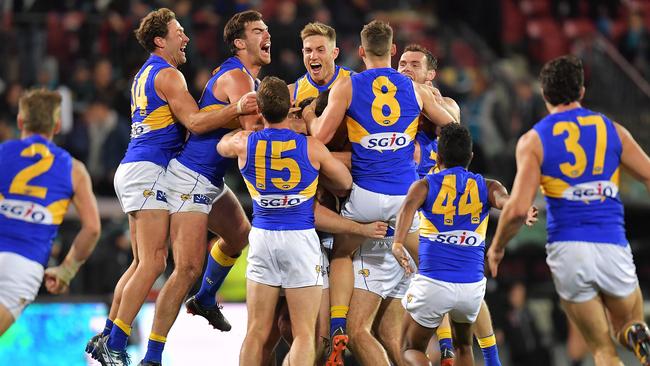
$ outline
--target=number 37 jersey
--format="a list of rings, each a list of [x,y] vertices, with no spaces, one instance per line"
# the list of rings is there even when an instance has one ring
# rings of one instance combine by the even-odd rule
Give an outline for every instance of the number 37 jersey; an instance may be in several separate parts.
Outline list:
[[[548,243],[559,241],[584,241],[616,244],[626,246],[623,209],[619,194],[619,183],[620,159],[622,148],[615,126],[607,117],[584,108],[578,108],[549,115],[534,126],[543,146],[543,161],[541,167],[541,187],[547,203],[548,217]]]
[[[425,176],[428,186],[428,193],[420,211],[420,217],[419,274],[441,281],[456,283],[471,283],[481,281],[484,276],[484,263],[485,239],[488,222],[489,205],[487,185],[481,175],[472,173],[461,167],[453,167]]]
[[[36,135],[20,140],[13,140],[0,144],[0,212],[0,252],[13,252],[45,266],[50,253],[52,242],[56,235],[58,227],[62,221],[73,193],[72,174],[72,158],[66,151],[40,136]]]
[[[318,182],[318,170],[312,166],[308,154],[308,143],[307,138],[288,129],[267,128],[249,135],[248,140],[247,160],[245,166],[240,169],[246,185],[253,201],[253,227],[268,230],[305,230],[314,228],[314,198]]]

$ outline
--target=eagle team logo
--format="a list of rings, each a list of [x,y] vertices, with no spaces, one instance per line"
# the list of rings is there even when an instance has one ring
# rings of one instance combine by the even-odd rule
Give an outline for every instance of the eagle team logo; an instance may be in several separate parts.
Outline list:
[[[367,278],[368,276],[369,278],[370,273],[369,269],[362,269],[358,271],[358,274],[362,275],[362,276]]]
[[[185,201],[190,200],[191,196],[190,194],[181,194],[181,196],[180,197],[182,201]]]
[[[146,198],[151,197],[155,195],[155,193],[154,191],[149,189],[145,189],[143,192],[143,196]]]
[[[411,303],[413,299],[414,296],[411,294],[407,294],[406,298],[407,302],[407,303]]]

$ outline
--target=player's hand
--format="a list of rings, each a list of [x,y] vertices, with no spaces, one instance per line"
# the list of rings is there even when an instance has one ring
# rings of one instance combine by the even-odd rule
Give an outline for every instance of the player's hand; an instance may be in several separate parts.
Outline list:
[[[385,237],[387,231],[388,225],[387,223],[380,221],[370,222],[372,223],[361,224],[362,228],[360,234],[365,237],[377,239],[380,239]]]
[[[45,278],[45,286],[47,291],[53,294],[61,294],[67,292],[69,288],[69,283],[66,283],[60,276],[60,266],[46,268],[44,276]]]
[[[495,245],[492,245],[489,249],[487,253],[488,265],[491,275],[496,278],[498,270],[498,267],[503,258],[505,253],[505,249],[497,249]]]
[[[527,213],[527,217],[525,223],[529,227],[534,225],[538,220],[538,208],[534,205],[532,205],[528,211]]]
[[[406,272],[407,276],[409,276],[415,272],[411,265],[410,258],[407,253],[402,243],[394,242],[392,248],[393,254],[398,262]]]
[[[247,93],[242,96],[237,103],[237,110],[238,114],[242,115],[257,114],[258,112],[258,106],[256,96],[256,92],[252,91],[252,92]]]

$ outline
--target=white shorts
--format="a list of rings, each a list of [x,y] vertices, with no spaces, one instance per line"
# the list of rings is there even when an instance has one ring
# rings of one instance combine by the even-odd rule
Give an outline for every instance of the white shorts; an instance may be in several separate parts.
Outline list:
[[[319,239],[314,229],[278,231],[261,229],[253,227],[250,232],[249,239],[248,263],[246,273],[247,278],[253,281],[271,286],[279,286],[283,288],[296,288],[312,286],[322,286],[323,281],[322,274],[322,258]]]
[[[116,194],[122,208],[125,213],[142,210],[157,209],[168,210],[167,197],[167,188],[165,182],[165,169],[154,163],[145,161],[120,164],[116,171],[114,178],[114,186]]]
[[[458,323],[474,323],[478,315],[485,293],[486,279],[473,283],[453,283],[431,279],[422,275],[416,274],[412,280],[405,296],[402,300],[402,304],[416,322],[425,328],[434,328],[438,327],[444,315],[449,313],[451,320]]]
[[[167,196],[170,214],[181,212],[196,212],[209,214],[213,203],[217,201],[229,188],[224,184],[219,187],[213,185],[209,179],[187,167],[173,158],[169,163],[166,171],[165,180],[168,187]]]
[[[356,252],[353,257],[354,277],[354,288],[366,290],[376,294],[383,299],[388,297],[395,298],[403,298],[409,285],[411,277],[407,276],[405,272],[393,255],[391,249],[393,241],[391,238],[376,240],[367,240]],[[411,259],[412,268],[416,268],[415,264]]]
[[[347,218],[358,222],[365,223],[377,221],[387,222],[391,227],[395,227],[396,219],[402,204],[406,196],[404,195],[388,195],[374,192],[364,189],[357,185],[353,184],[350,196],[345,202],[341,210],[341,215]],[[419,216],[416,212],[409,232],[414,232],[418,230],[419,224]]]
[[[34,261],[17,254],[10,252],[0,252],[0,290],[0,304],[9,310],[16,320],[27,305],[31,303],[36,297],[44,276],[44,269],[42,265]]]
[[[630,247],[610,244],[570,241],[572,242],[556,242],[546,245],[547,256],[546,261],[551,271],[556,290],[562,299],[572,302],[585,302],[594,298],[601,292],[607,295],[618,297],[626,297],[634,291],[638,285],[638,281]]]

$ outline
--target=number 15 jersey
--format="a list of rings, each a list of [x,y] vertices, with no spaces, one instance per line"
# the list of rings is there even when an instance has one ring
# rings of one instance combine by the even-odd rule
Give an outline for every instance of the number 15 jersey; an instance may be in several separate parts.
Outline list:
[[[578,108],[549,115],[534,126],[542,143],[543,153],[543,161],[541,167],[541,187],[546,199],[548,211],[548,242],[565,241],[581,241],[617,244],[625,247],[628,243],[625,236],[623,208],[619,194],[619,183],[620,159],[622,148],[615,126],[607,117],[584,108]]]

